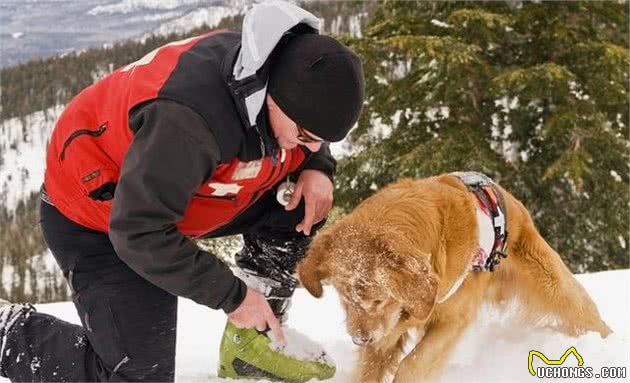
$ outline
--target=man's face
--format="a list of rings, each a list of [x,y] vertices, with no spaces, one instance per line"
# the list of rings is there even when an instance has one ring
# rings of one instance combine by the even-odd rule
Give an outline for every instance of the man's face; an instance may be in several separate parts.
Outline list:
[[[269,113],[269,118],[274,135],[280,147],[286,150],[292,149],[299,145],[303,145],[313,152],[317,152],[321,147],[323,140],[319,137],[309,132],[299,128],[295,122],[281,110],[279,106],[273,100],[270,95],[267,95],[267,105]],[[309,141],[317,141],[315,142],[307,142]]]

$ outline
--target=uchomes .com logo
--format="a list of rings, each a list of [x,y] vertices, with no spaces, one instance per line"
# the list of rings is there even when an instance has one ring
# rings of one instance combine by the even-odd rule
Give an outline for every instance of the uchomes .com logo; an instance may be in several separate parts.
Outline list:
[[[572,346],[566,350],[564,354],[558,359],[550,359],[541,352],[533,350],[529,352],[528,361],[528,366],[530,374],[538,378],[560,379],[561,378],[593,378],[600,379],[604,378],[621,379],[626,379],[627,375],[627,367],[602,367],[597,370],[590,366],[586,366],[584,359],[578,351]],[[574,356],[577,361],[577,366],[569,366],[563,365],[570,356]],[[533,365],[534,356],[540,358],[545,365],[534,367]]]

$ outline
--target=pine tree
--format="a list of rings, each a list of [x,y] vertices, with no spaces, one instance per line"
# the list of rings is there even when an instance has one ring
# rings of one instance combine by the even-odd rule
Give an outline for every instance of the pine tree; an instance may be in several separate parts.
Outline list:
[[[363,56],[368,99],[361,119],[351,138],[352,144],[362,149],[355,155],[341,162],[337,183],[337,202],[347,210],[382,186],[401,177],[424,177],[457,170],[474,170],[486,173],[525,202],[542,234],[576,272],[628,267],[629,215],[628,71],[630,63],[627,2],[383,2],[363,38],[346,40]]]

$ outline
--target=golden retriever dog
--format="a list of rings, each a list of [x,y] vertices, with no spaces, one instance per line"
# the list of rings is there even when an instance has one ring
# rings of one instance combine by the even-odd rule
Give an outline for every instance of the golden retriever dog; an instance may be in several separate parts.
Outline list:
[[[297,270],[302,284],[314,297],[322,297],[324,281],[333,285],[338,292],[346,317],[347,331],[359,348],[359,360],[351,382],[370,383],[382,382],[409,383],[432,381],[438,377],[454,346],[464,331],[474,321],[482,302],[503,306],[518,298],[529,323],[538,323],[545,318],[554,318],[553,328],[565,334],[576,336],[589,331],[597,331],[605,338],[611,331],[599,314],[595,304],[558,255],[539,234],[528,211],[516,198],[486,177],[503,203],[505,227],[508,233],[503,250],[508,255],[493,270],[471,270],[471,265],[478,254],[483,233],[479,217],[479,199],[460,178],[449,173],[431,178],[415,180],[405,179],[386,187],[364,201],[348,215],[316,236]],[[404,352],[413,333],[421,335],[421,340],[412,343],[412,351]]]

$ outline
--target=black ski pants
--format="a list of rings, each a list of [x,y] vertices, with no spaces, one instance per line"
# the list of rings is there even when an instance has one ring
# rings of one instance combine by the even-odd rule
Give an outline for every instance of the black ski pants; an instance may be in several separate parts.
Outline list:
[[[81,319],[82,326],[71,324],[49,315],[33,311],[24,316],[9,332],[5,349],[10,349],[11,357],[3,358],[1,369],[12,381],[174,381],[177,316],[177,298],[142,278],[118,258],[107,235],[78,225],[61,214],[54,206],[41,202],[41,224],[45,239],[72,290],[74,304]],[[304,203],[288,213],[277,203],[272,190],[232,222],[212,233],[209,237],[215,237],[244,233],[245,246],[238,264],[244,263],[259,274],[271,278],[285,276],[280,282],[288,284],[292,294],[296,281],[285,277],[293,274],[309,240],[293,229],[304,217]],[[292,245],[290,253],[273,251],[278,243]],[[267,253],[257,255],[255,249]],[[323,221],[314,228],[323,226]]]

